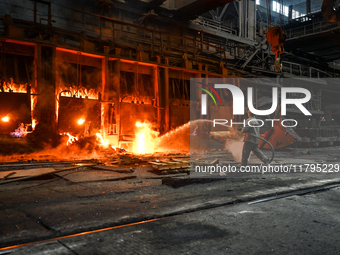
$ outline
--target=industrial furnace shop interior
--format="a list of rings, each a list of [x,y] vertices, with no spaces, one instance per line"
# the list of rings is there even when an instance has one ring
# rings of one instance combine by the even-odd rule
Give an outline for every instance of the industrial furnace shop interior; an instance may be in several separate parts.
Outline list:
[[[33,0],[22,3],[2,3],[0,62],[0,154],[9,160],[19,156],[26,159],[47,156],[60,159],[121,153],[143,154],[162,153],[178,153],[185,154],[196,151],[227,150],[230,144],[243,138],[235,127],[215,127],[207,120],[222,118],[236,122],[247,118],[246,112],[242,115],[233,115],[234,95],[226,90],[214,89],[214,82],[208,83],[212,79],[219,79],[223,83],[231,80],[245,95],[249,87],[253,87],[252,100],[253,106],[259,110],[269,109],[272,105],[273,87],[286,86],[284,79],[295,80],[287,86],[307,89],[311,93],[310,100],[303,105],[312,116],[305,116],[298,107],[288,106],[286,115],[282,116],[278,110],[260,118],[281,120],[270,127],[267,122],[260,128],[261,137],[270,143],[275,149],[337,146],[340,140],[340,116],[338,99],[340,92],[337,82],[340,73],[337,48],[338,32],[336,13],[326,7],[331,4],[324,0],[323,5],[309,1],[298,3],[291,1],[217,1],[206,6],[198,1],[187,2],[165,1],[86,1],[82,4],[52,1]],[[207,115],[200,112],[202,105],[201,96],[212,95],[208,101],[209,109]],[[288,127],[281,123],[290,120],[297,120],[296,125]],[[191,90],[193,86],[201,88],[193,93],[199,97],[194,100]],[[270,150],[270,145],[260,142],[260,148]],[[291,98],[300,99],[302,94],[290,93]],[[203,79],[195,84],[194,79]],[[322,45],[327,40],[327,47]]]
[[[340,150],[340,0],[36,0],[1,0],[0,5],[0,254],[255,254],[340,254],[339,238]]]

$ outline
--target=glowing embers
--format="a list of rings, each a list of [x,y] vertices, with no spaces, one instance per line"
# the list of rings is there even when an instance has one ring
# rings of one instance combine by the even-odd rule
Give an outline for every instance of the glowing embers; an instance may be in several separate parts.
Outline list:
[[[135,132],[136,136],[135,140],[133,144],[133,147],[132,152],[140,154],[151,153],[155,152],[156,142],[156,140],[159,134],[159,132],[153,130],[151,124],[146,122],[142,123],[140,122],[136,122],[135,126],[136,126]]]
[[[126,152],[127,150],[123,148],[121,148],[121,144],[120,143],[119,147],[114,147],[116,146],[111,145],[111,148],[115,150],[117,152]]]

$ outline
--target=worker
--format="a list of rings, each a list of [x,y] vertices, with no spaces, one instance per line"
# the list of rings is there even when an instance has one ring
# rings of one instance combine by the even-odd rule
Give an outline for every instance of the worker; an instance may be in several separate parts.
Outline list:
[[[240,125],[237,129],[242,132],[244,133],[244,142],[242,154],[242,166],[246,166],[248,163],[248,159],[251,152],[253,152],[264,164],[268,164],[269,160],[258,147],[259,142],[259,138],[253,136],[251,135],[259,136],[260,133],[259,128],[259,124],[255,117],[255,116],[249,109],[248,112],[248,117],[250,117],[246,120],[246,124],[243,128]],[[249,124],[250,121],[250,126]]]

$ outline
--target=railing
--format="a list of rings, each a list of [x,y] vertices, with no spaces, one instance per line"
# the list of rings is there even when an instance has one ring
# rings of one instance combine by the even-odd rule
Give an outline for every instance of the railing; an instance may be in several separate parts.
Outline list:
[[[301,27],[291,29],[286,31],[287,36],[287,40],[292,39],[298,37],[302,37],[304,36],[322,32],[332,30],[338,28],[340,28],[340,22],[332,23],[329,22],[325,20],[321,20],[321,21],[314,22],[311,24],[306,25]]]
[[[286,61],[282,61],[282,72],[294,75],[302,76],[302,69],[300,64],[295,63]]]
[[[215,30],[231,34],[236,35],[237,35],[237,31],[236,30],[225,26],[220,23],[220,22],[212,20],[202,17],[198,17],[197,19],[190,21],[193,23],[199,25]]]
[[[285,73],[292,75],[298,76],[302,76],[312,78],[328,78],[332,77],[332,75],[326,72],[316,68],[312,67],[307,67],[300,65],[302,64],[293,63],[295,62],[282,61],[282,72]]]
[[[312,78],[328,78],[332,77],[331,75],[326,72],[319,69],[318,69],[311,67],[309,69],[309,77]]]

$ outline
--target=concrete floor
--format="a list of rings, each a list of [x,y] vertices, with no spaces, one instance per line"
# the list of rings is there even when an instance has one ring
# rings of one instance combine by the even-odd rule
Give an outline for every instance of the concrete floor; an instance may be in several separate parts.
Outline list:
[[[0,185],[0,247],[4,247],[80,233],[88,231],[146,220],[176,215],[238,203],[308,188],[340,183],[340,173],[328,173],[306,172],[272,176],[264,175],[259,178],[226,178],[192,179],[186,174],[180,174],[160,176],[150,172],[151,166],[144,161],[120,167],[125,168],[134,167],[134,172],[124,174],[83,168],[69,172],[62,172],[47,179],[23,181]],[[302,163],[317,164],[317,163],[340,164],[340,147],[309,149],[308,154],[305,149],[294,149],[276,152],[274,165]],[[199,222],[188,227],[192,235],[211,236],[211,240],[219,240],[214,233],[216,228],[208,226],[206,230],[202,224],[202,231]],[[227,153],[222,151],[208,153],[208,158],[219,158],[221,164],[235,164]],[[220,230],[232,240],[239,235],[237,231],[242,231],[242,222],[235,221],[234,232],[229,230]],[[277,226],[283,228],[284,213],[290,207],[282,204],[282,212]],[[171,253],[170,247],[175,245],[166,245],[164,236],[161,250],[166,252],[169,247],[169,254],[175,254],[176,250]],[[192,248],[190,241],[186,251],[190,254],[206,254]],[[106,253],[98,249],[98,253],[84,253],[80,252],[75,254],[120,254],[118,253]],[[131,243],[131,250],[124,254],[149,254],[141,252],[134,253],[134,247]],[[136,176],[132,179],[116,180],[120,176]],[[249,160],[251,164],[258,164],[259,160],[253,157]],[[223,224],[223,218],[217,218],[215,224]],[[261,224],[257,225],[254,220],[258,232],[262,229]],[[261,245],[257,245],[255,250],[261,251]],[[314,204],[316,211],[318,207],[318,200]],[[273,249],[280,247],[273,243]],[[279,216],[281,208],[276,208]],[[271,229],[263,227],[263,232]],[[229,243],[225,248],[232,247]],[[259,212],[253,215],[261,215]],[[245,254],[241,252],[236,254]]]
[[[226,206],[165,218],[150,222],[71,237],[28,246],[12,250],[12,255],[27,254],[283,254],[340,254],[340,239],[338,234],[340,230],[340,220],[338,216],[340,212],[339,198],[340,194],[340,188],[335,188],[327,191],[301,196],[294,196],[262,203],[254,204],[243,203],[232,206]]]

